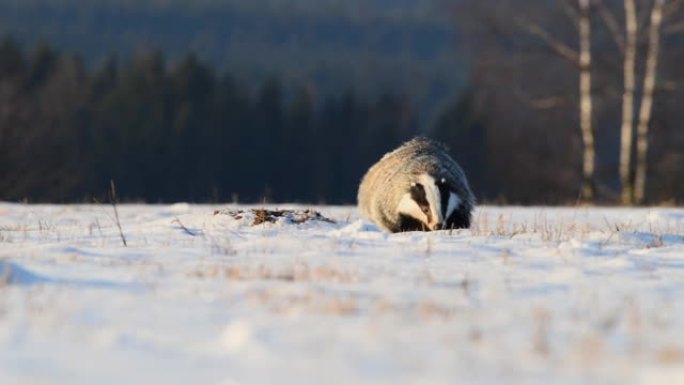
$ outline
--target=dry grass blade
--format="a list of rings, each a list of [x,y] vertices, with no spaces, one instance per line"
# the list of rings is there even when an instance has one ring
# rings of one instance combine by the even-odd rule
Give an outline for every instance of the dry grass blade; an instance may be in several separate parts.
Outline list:
[[[127,247],[127,241],[123,232],[118,212],[117,205],[116,189],[114,181],[110,179],[110,200],[114,210],[115,218],[115,222],[119,231],[120,236],[123,243],[124,247]]]
[[[181,229],[187,234],[194,237],[195,236],[202,235],[201,231],[196,233],[189,229],[182,223],[178,217],[175,217],[175,218],[172,223],[174,223],[178,224]]]

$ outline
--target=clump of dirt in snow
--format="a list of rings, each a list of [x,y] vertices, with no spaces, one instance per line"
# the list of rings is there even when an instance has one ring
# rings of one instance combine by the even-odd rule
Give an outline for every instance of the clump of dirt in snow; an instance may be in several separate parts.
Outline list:
[[[329,223],[336,223],[335,221],[322,215],[320,212],[311,209],[301,210],[279,210],[257,209],[251,209],[249,210],[216,210],[213,215],[228,215],[237,220],[242,220],[246,218],[254,218],[250,226],[255,226],[267,223],[283,222],[287,224],[301,224],[312,221],[317,221]]]

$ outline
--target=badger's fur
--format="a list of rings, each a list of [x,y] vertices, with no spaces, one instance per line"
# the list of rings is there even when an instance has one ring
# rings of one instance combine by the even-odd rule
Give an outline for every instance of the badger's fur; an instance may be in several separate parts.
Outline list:
[[[449,156],[445,147],[437,142],[424,138],[416,138],[402,145],[393,151],[383,156],[381,160],[371,167],[362,180],[358,192],[358,205],[362,214],[389,232],[412,231],[426,231],[470,227],[471,212],[475,203],[474,197],[469,187],[464,173],[458,164]]]

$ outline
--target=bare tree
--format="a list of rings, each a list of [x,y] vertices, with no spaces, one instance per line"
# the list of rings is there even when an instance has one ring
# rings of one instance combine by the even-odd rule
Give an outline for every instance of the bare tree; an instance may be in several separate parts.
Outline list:
[[[661,39],[660,35],[664,16],[673,14],[684,1],[675,0],[667,4],[665,0],[654,0],[650,14],[650,23],[647,43],[649,48],[645,58],[646,66],[643,79],[643,84],[638,119],[636,123],[637,139],[637,148],[636,171],[633,172],[632,164],[635,123],[636,64],[639,43],[639,26],[644,25],[646,21],[639,21],[635,0],[624,0],[625,20],[624,39],[619,31],[617,20],[607,7],[602,0],[597,0],[601,14],[619,49],[624,54],[623,63],[623,78],[624,84],[622,104],[622,116],[620,150],[620,162],[621,200],[623,204],[643,203],[644,198],[648,151],[648,139],[649,125],[652,117],[653,101],[657,75],[657,70]]]
[[[539,38],[547,44],[554,52],[577,65],[579,72],[579,119],[583,147],[582,162],[582,175],[581,196],[583,200],[591,201],[595,199],[595,165],[596,161],[595,140],[595,131],[593,123],[592,74],[591,31],[591,0],[578,0],[578,11],[569,4],[566,0],[562,0],[561,4],[565,12],[578,27],[579,52],[567,44],[556,38],[548,31],[529,21],[518,22],[521,26],[531,34]]]
[[[566,114],[563,121],[564,133],[573,130],[575,143],[571,151],[577,154],[580,146],[584,148],[582,156],[582,197],[588,201],[595,197],[599,174],[608,169],[598,167],[604,158],[594,147],[594,141],[598,138],[600,146],[619,150],[620,200],[625,204],[643,203],[649,147],[649,128],[654,112],[655,91],[673,92],[677,87],[676,81],[657,81],[677,70],[677,47],[683,47],[680,39],[665,39],[672,34],[684,32],[684,23],[681,18],[672,16],[684,5],[684,0],[586,0],[530,1],[497,0],[494,7],[479,0],[464,1],[469,7],[463,22],[468,23],[474,14],[481,17],[467,25],[471,30],[486,31],[485,40],[478,36],[469,37],[476,45],[476,56],[486,62],[478,62],[481,86],[493,89],[492,103],[527,104],[538,112],[528,123],[518,125],[518,129],[528,129],[538,122],[542,126],[565,114],[571,113],[579,119],[575,124]],[[610,122],[618,130],[610,135],[618,141],[606,136],[596,137],[597,123]],[[542,62],[534,61],[549,52],[566,61]],[[662,151],[658,141],[651,140],[651,151]],[[543,75],[555,74],[555,79],[550,82]],[[577,174],[565,180],[577,183]],[[502,85],[504,81],[508,82],[505,95]],[[676,142],[668,142],[665,146],[674,147]],[[570,87],[580,93],[569,93]],[[669,128],[674,122],[667,122]]]
[[[644,77],[643,94],[637,129],[637,158],[635,178],[634,196],[636,203],[643,203],[645,196],[645,190],[647,166],[648,148],[648,133],[652,114],[653,98],[656,83],[658,59],[660,48],[660,34],[663,18],[663,9],[667,0],[655,0],[652,8],[648,42],[649,46],[646,62],[646,68]]]
[[[591,46],[590,0],[579,0],[579,42],[580,49],[579,60],[580,82],[580,125],[584,147],[583,149],[582,188],[582,197],[587,200],[593,200],[595,195],[594,179],[595,169],[595,135],[592,123],[592,111],[593,107],[591,89],[592,89],[591,72],[592,63]]]
[[[635,0],[624,0],[625,14],[625,37],[623,46],[624,50],[623,72],[624,88],[622,104],[622,115],[619,170],[621,185],[621,200],[623,204],[633,204],[634,192],[631,176],[632,152],[634,117],[634,99],[636,79],[636,72],[635,68],[637,49],[638,23]],[[605,20],[611,20],[608,16]]]

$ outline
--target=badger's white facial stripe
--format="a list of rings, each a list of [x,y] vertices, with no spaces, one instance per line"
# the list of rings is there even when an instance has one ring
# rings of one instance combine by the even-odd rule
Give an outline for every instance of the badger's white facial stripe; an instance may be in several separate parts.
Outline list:
[[[427,216],[423,213],[417,202],[413,200],[410,193],[406,193],[408,194],[403,195],[400,201],[397,209],[398,213],[408,216],[427,224],[428,220]]]
[[[444,220],[441,204],[441,195],[435,179],[431,176],[427,174],[418,175],[418,182],[424,186],[426,198],[429,204],[432,215],[432,222],[430,223],[426,222],[431,229],[437,224],[441,224]]]
[[[445,214],[445,218],[449,218],[460,204],[461,200],[459,196],[453,192],[450,192],[447,209]]]

